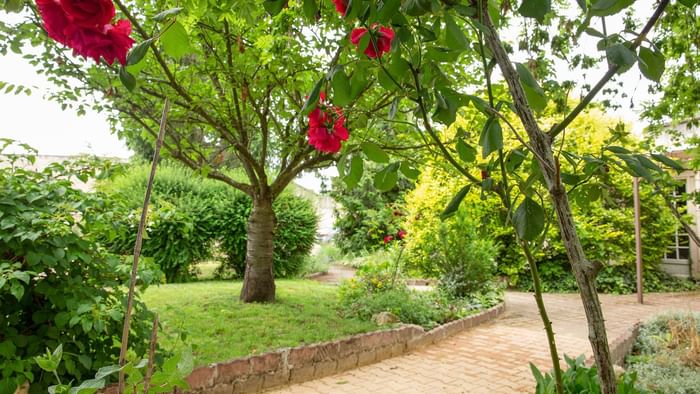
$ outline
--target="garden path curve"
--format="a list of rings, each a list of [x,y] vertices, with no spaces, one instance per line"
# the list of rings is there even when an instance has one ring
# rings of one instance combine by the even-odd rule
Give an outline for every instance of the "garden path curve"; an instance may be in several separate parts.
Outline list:
[[[435,344],[402,356],[324,378],[279,389],[276,393],[533,393],[534,382],[528,365],[531,361],[543,369],[551,369],[545,336],[532,294],[508,292],[506,296],[507,311],[503,316],[491,322],[468,330]],[[637,304],[635,295],[601,295],[610,342],[622,337],[636,322],[645,320],[656,314],[669,311],[700,311],[700,292],[677,294],[647,294],[644,305]],[[587,337],[587,326],[579,294],[546,294],[545,300],[557,337],[560,355],[576,356],[584,353],[589,357],[592,353]]]

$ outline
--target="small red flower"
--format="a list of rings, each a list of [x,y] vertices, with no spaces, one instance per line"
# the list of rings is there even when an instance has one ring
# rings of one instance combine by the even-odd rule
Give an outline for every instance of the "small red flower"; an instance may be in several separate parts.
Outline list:
[[[60,0],[60,4],[73,25],[89,28],[100,28],[105,25],[109,24],[115,15],[115,8],[112,0]]]
[[[397,239],[402,240],[404,239],[407,233],[405,230],[399,230],[397,234]]]
[[[309,115],[309,129],[308,131],[309,143],[321,152],[332,153],[337,153],[341,148],[341,141],[346,141],[349,137],[349,133],[344,124],[345,118],[341,109],[329,106],[325,102],[325,94],[321,92],[319,103],[315,109]]]
[[[395,238],[391,235],[386,235],[388,236],[385,236],[383,240],[385,245],[386,244],[387,244],[393,240]]]
[[[488,170],[481,170],[481,179],[484,180],[488,179],[490,178],[490,174],[489,174]]]
[[[364,52],[368,57],[373,58],[381,57],[384,53],[388,53],[391,49],[391,44],[395,35],[394,31],[389,27],[382,27],[377,30],[373,29],[371,33],[374,37],[374,40],[370,40],[368,45]],[[366,28],[355,28],[351,33],[351,43],[358,46],[363,36],[370,31]]]
[[[348,1],[346,0],[332,0],[338,13],[342,16],[346,16],[345,15],[347,11]]]

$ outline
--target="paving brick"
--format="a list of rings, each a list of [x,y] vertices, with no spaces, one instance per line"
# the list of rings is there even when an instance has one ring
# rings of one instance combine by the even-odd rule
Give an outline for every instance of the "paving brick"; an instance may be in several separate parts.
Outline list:
[[[532,362],[544,371],[551,368],[546,339],[532,294],[507,292],[505,313],[493,321],[477,325],[475,321],[484,321],[499,314],[499,310],[491,310],[474,319],[467,319],[462,323],[465,330],[434,344],[425,344],[435,339],[435,334],[409,341],[407,340],[423,330],[419,328],[412,328],[411,336],[405,336],[404,327],[396,331],[398,336],[408,342],[406,349],[409,353],[374,363],[377,358],[377,351],[362,352],[357,359],[358,368],[309,382],[280,389],[277,393],[377,393],[381,392],[438,394],[437,393],[533,393],[534,383],[528,364]],[[610,343],[621,346],[630,345],[629,332],[635,323],[659,313],[671,310],[700,311],[700,292],[689,294],[647,294],[645,305],[637,305],[634,295],[619,296],[601,295]],[[584,312],[578,294],[547,294],[544,298],[555,332],[560,354],[575,356],[581,354],[591,355]],[[338,345],[341,357],[362,344],[376,350],[377,343],[363,335]],[[352,366],[356,360],[351,358],[348,362]],[[401,347],[391,352],[396,356]]]

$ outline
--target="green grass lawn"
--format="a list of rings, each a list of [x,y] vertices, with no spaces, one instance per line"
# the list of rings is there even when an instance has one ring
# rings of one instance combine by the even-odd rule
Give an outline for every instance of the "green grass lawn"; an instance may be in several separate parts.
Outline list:
[[[184,346],[178,339],[179,332],[186,332],[186,343],[192,346],[196,364],[200,365],[268,351],[279,348],[330,340],[377,329],[373,323],[354,319],[341,318],[337,312],[337,287],[308,280],[277,280],[277,303],[268,305],[262,304],[242,304],[237,300],[241,287],[241,281],[212,281],[154,286],[147,290],[143,298],[150,309],[157,312],[163,327],[159,335],[159,343],[164,349],[171,350]]]

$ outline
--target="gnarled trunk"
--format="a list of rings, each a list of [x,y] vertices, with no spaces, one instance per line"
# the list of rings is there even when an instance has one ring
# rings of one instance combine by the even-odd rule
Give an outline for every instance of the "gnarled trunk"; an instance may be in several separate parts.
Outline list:
[[[248,221],[247,238],[246,267],[243,285],[240,296],[241,301],[248,303],[253,302],[269,303],[275,301],[275,287],[273,269],[273,263],[275,220],[271,197],[256,195],[253,199],[253,207]]]

